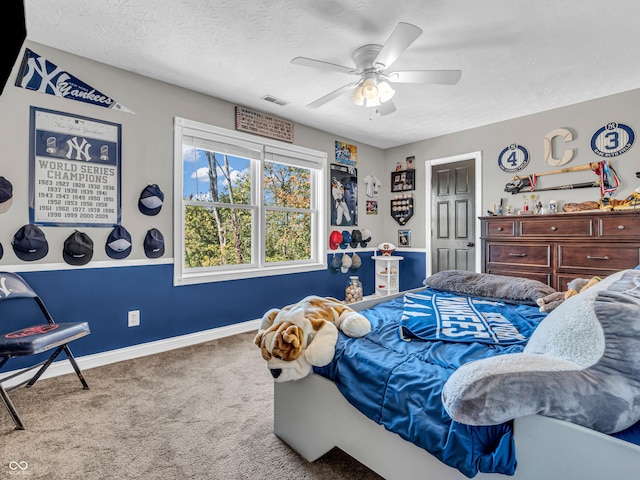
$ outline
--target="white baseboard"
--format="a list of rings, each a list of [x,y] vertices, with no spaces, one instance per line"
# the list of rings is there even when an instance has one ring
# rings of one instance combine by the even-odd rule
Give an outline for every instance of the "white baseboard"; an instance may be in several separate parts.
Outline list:
[[[253,320],[185,335],[104,352],[75,358],[81,370],[85,371],[96,367],[180,348],[251,331],[257,331],[261,320]],[[69,361],[65,359],[53,363],[41,378],[50,378],[75,372]],[[28,374],[6,381],[5,386],[10,387],[24,381]],[[14,372],[5,372],[2,376],[9,375]]]

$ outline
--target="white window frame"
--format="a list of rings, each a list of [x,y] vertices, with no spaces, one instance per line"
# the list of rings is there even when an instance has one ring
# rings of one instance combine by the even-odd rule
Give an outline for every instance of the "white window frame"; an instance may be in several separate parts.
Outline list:
[[[327,165],[327,153],[314,150],[278,141],[218,127],[178,117],[174,117],[174,286],[307,272],[327,269],[327,263],[325,251],[326,225],[326,196],[328,187],[326,171]],[[252,229],[252,264],[196,269],[185,269],[184,264],[185,254],[184,239],[185,217],[185,202],[183,198],[183,139],[192,137],[207,139],[259,151],[259,158],[252,160],[252,202],[256,207]],[[309,210],[312,214],[311,259],[304,261],[278,262],[264,262],[264,242],[265,220],[262,190],[263,163],[266,159],[311,168],[311,205]]]

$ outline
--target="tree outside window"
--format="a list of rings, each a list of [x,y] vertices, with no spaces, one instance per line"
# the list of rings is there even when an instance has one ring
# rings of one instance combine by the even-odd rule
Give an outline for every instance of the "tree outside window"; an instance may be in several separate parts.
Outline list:
[[[181,142],[180,154],[176,161],[176,177],[181,198],[176,200],[177,225],[181,225],[180,234],[175,235],[176,250],[174,283],[181,284],[290,273],[326,268],[324,249],[323,200],[326,154],[276,142],[257,141],[253,136],[206,126],[182,119],[176,119],[176,142]]]

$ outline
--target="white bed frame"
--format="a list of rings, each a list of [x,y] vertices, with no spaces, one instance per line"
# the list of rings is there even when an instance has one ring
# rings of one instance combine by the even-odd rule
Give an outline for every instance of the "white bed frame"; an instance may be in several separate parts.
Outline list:
[[[350,404],[342,395],[333,382],[319,375],[312,374],[302,380],[274,384],[274,434],[308,461],[315,461],[336,446],[387,480],[463,480],[467,478],[455,468],[449,467],[427,452],[371,420]],[[497,474],[478,474],[475,479],[558,480],[636,480],[640,478],[640,446],[567,422],[537,415],[515,419],[514,432],[518,465],[514,477]],[[394,297],[388,296],[351,305],[358,311]]]

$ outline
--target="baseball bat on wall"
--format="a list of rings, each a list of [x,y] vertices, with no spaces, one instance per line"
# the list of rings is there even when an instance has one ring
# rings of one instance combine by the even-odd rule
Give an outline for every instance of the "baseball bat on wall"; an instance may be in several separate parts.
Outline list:
[[[596,171],[600,166],[600,162],[592,162],[587,164],[570,167],[563,168],[540,173],[534,174],[532,175],[537,176],[541,176],[555,174],[570,172],[578,171],[591,170]],[[531,176],[514,176],[513,180],[527,179]]]

